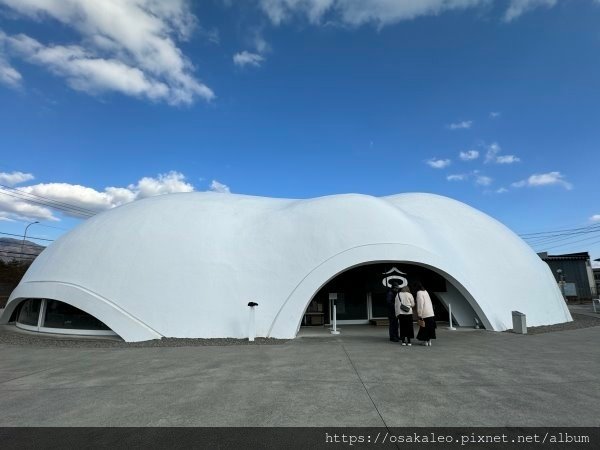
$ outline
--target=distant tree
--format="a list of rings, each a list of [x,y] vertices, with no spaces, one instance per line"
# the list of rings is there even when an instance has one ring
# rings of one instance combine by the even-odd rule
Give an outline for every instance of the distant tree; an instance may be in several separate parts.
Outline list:
[[[2,283],[16,286],[20,282],[31,263],[30,261],[24,262],[20,262],[16,260],[12,260],[7,262],[0,260],[0,282]]]
[[[0,308],[4,307],[10,294],[19,283],[27,270],[31,264],[31,261],[24,262],[20,262],[16,260],[6,261],[0,260]]]

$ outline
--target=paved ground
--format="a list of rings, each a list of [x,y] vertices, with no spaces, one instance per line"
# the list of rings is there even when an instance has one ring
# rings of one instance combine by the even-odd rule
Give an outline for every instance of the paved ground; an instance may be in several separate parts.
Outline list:
[[[469,426],[600,426],[600,326],[527,336],[474,330],[450,331],[438,328],[439,338],[431,348],[416,346],[409,348],[388,342],[384,327],[343,327],[340,337],[305,337],[277,345],[134,348],[53,348],[22,345],[0,344],[0,426],[84,426],[88,425],[125,426],[226,426],[230,425],[261,426],[410,426],[414,425]]]

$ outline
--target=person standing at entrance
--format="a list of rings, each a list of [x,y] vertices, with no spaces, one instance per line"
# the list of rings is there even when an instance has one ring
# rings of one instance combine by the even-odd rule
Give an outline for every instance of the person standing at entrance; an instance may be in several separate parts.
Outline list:
[[[436,338],[436,332],[435,334],[436,325],[433,308],[430,296],[421,283],[417,283],[417,296],[416,300],[417,306],[417,313],[419,321],[419,330],[417,335],[417,339],[423,342],[427,346],[431,346],[431,340]]]
[[[391,289],[387,292],[386,302],[388,311],[389,327],[389,337],[390,341],[395,342],[399,342],[398,327],[398,321],[397,316],[395,310],[395,299],[400,290],[398,280],[391,280]]]
[[[415,305],[415,301],[413,296],[410,292],[409,288],[404,286],[396,296],[395,301],[395,312],[397,316],[399,324],[399,338],[403,346],[411,346],[411,338],[414,338],[413,319],[413,309]]]

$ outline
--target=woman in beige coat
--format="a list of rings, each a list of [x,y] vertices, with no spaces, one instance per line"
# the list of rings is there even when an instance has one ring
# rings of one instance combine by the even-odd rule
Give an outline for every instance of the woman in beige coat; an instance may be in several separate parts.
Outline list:
[[[403,346],[411,346],[411,338],[414,338],[413,319],[413,309],[415,305],[415,300],[409,289],[405,286],[401,290],[396,297],[395,302],[395,310],[399,323],[399,337]],[[404,306],[404,311],[402,307],[402,306]]]
[[[431,340],[436,338],[436,332],[435,334],[436,325],[433,308],[430,296],[421,283],[418,283],[417,288],[417,313],[420,324],[419,331],[417,335],[417,339],[424,342],[424,345],[431,346]]]

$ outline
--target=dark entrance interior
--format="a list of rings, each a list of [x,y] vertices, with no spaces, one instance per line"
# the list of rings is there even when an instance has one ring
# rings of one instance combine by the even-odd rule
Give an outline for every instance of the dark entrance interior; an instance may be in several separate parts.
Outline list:
[[[356,324],[367,323],[371,320],[387,318],[387,309],[385,301],[388,288],[382,284],[387,272],[396,268],[408,282],[408,287],[416,298],[415,284],[420,281],[428,291],[431,297],[437,321],[449,321],[448,312],[435,293],[440,292],[446,292],[446,279],[430,269],[412,264],[398,263],[375,263],[352,268],[336,276],[320,289],[308,306],[302,321],[302,326],[323,326],[331,323],[331,305],[330,294],[334,294],[337,298],[336,302],[338,323]]]

